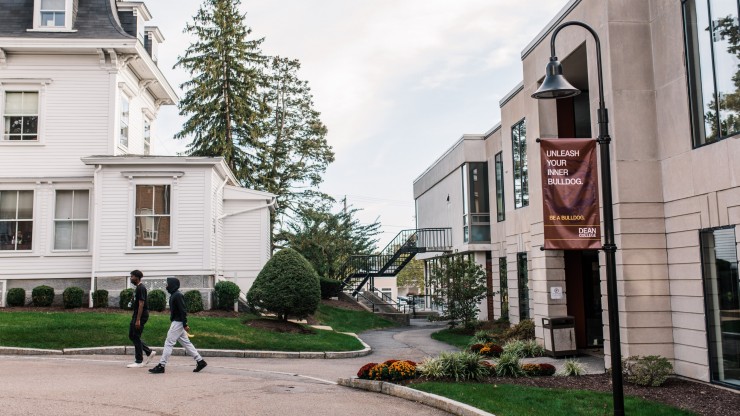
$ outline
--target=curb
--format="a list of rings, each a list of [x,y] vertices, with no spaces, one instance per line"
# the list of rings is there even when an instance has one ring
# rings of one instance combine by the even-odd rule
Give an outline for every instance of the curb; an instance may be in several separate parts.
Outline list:
[[[277,351],[243,350],[199,349],[199,353],[204,357],[260,358],[297,359],[341,359],[363,357],[372,353],[372,348],[368,345],[354,333],[344,333],[358,339],[364,347],[362,350],[334,352],[293,352]],[[77,348],[70,348],[59,350],[12,347],[0,347],[0,355],[134,355],[134,346],[109,346],[107,347]],[[184,348],[173,348],[172,356],[186,356]],[[150,347],[160,355],[164,347]]]
[[[459,416],[495,416],[495,415],[476,408],[469,405],[440,396],[416,390],[388,382],[352,378],[348,379],[344,378],[340,378],[337,383],[342,386],[374,392],[401,398],[406,400],[418,402]]]

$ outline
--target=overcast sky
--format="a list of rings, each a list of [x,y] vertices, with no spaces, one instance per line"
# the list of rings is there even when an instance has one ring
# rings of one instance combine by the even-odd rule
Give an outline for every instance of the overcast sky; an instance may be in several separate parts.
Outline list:
[[[340,200],[346,195],[349,205],[362,209],[360,220],[370,222],[378,218],[382,225],[381,248],[400,231],[415,226],[412,182],[464,133],[484,133],[500,120],[498,101],[522,80],[520,53],[568,1],[560,0],[241,0],[247,23],[256,37],[264,37],[263,53],[299,59],[302,64],[300,76],[309,82],[316,106],[329,130],[327,140],[336,153],[336,160],[328,169],[321,190]],[[154,18],[147,24],[158,26],[166,38],[159,52],[160,67],[181,96],[179,85],[188,78],[188,73],[172,67],[191,41],[182,31],[187,21],[192,21],[201,0],[148,0],[147,5]],[[162,106],[156,126],[153,151],[158,154],[174,154],[185,149],[187,142],[171,139],[184,122],[174,106]]]

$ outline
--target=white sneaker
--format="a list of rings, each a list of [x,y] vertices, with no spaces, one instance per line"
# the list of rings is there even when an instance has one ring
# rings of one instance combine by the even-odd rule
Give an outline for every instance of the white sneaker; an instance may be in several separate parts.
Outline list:
[[[142,363],[138,363],[134,362],[134,363],[129,364],[128,363],[127,368],[140,368],[144,367],[144,364]]]
[[[149,364],[152,359],[156,356],[156,351],[152,350],[150,354],[147,356],[146,356],[144,364]]]

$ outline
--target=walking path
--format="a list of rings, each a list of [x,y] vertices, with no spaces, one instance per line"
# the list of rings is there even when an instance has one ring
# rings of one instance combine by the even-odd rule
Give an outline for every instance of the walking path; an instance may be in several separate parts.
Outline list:
[[[200,373],[191,373],[195,363],[188,357],[173,357],[164,375],[153,375],[142,369],[129,369],[124,366],[131,360],[131,356],[0,356],[3,375],[0,379],[0,401],[3,405],[3,415],[22,415],[44,413],[59,415],[93,414],[122,415],[141,414],[172,415],[221,414],[280,415],[304,413],[308,410],[317,415],[363,415],[391,412],[395,415],[443,415],[447,413],[416,403],[393,397],[337,386],[336,379],[353,377],[361,366],[369,362],[380,362],[390,359],[407,359],[419,362],[425,357],[456,348],[431,339],[430,334],[445,327],[422,320],[412,320],[412,326],[365,332],[359,336],[374,349],[370,356],[345,359],[295,359],[208,357],[208,368]],[[563,361],[538,357],[539,362]]]

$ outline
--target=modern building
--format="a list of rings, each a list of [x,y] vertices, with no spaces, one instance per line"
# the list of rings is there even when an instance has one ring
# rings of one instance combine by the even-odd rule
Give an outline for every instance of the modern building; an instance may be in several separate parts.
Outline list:
[[[604,252],[580,250],[544,250],[541,170],[537,138],[596,138],[597,79],[595,42],[588,32],[578,27],[565,28],[557,37],[556,50],[567,79],[583,93],[571,99],[540,101],[531,97],[542,81],[550,55],[550,36],[559,23],[575,20],[591,25],[600,36],[604,69],[604,98],[610,114],[611,153],[620,329],[622,355],[661,355],[672,360],[676,374],[740,389],[740,281],[738,277],[738,226],[740,219],[740,138],[738,4],[735,0],[625,0],[619,1],[573,0],[522,50],[523,81],[500,101],[501,122],[485,134],[464,136],[414,181],[418,227],[452,227],[454,249],[460,253],[469,253],[482,265],[489,265],[491,289],[498,293],[482,306],[482,318],[495,319],[508,315],[512,323],[533,318],[540,343],[544,340],[543,317],[574,316],[577,348],[584,350],[604,347],[606,367],[610,367]]]
[[[28,297],[32,288],[41,284],[52,286],[59,295],[67,286],[78,286],[87,292],[105,288],[114,299],[128,284],[128,273],[135,268],[143,270],[147,286],[163,288],[167,277],[180,277],[184,289],[200,289],[208,306],[214,282],[224,279],[235,281],[246,291],[270,255],[270,208],[275,200],[273,195],[241,188],[222,158],[152,156],[152,128],[161,105],[176,105],[178,98],[158,65],[157,53],[164,38],[156,26],[146,26],[151,16],[144,2],[105,0],[0,0],[0,115],[4,120],[0,148],[0,306],[4,306],[8,288],[25,287]]]

